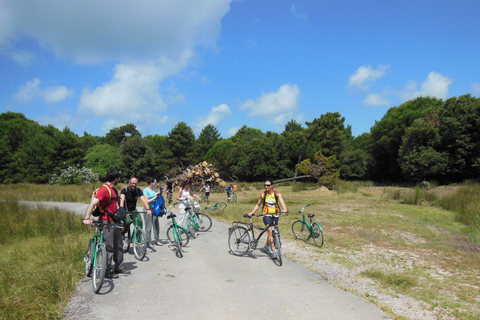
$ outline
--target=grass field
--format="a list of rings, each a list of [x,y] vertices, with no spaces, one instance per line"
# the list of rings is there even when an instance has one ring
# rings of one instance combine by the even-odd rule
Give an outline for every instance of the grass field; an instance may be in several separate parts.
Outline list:
[[[476,216],[470,217],[469,227],[462,223],[455,203],[469,203],[475,209],[476,185],[451,188],[437,187],[428,191],[413,188],[377,187],[369,183],[348,183],[336,192],[300,183],[294,187],[288,184],[279,185],[274,188],[282,193],[289,209],[289,214],[280,218],[281,237],[296,250],[284,250],[289,258],[295,259],[325,277],[325,271],[317,268],[312,261],[323,261],[345,267],[360,281],[368,281],[380,294],[395,297],[404,296],[419,302],[424,309],[440,319],[478,319],[480,315],[479,286],[480,247],[475,242],[478,229]],[[1,216],[0,242],[3,254],[0,259],[0,319],[59,319],[83,271],[82,255],[91,230],[80,225],[81,217],[72,217],[58,211],[26,210],[13,201],[6,201]],[[21,184],[0,187],[2,198],[17,200],[86,202],[96,186],[41,186]],[[207,213],[220,221],[246,220],[242,215],[252,210],[263,187],[262,183],[240,184],[239,203],[228,203],[226,210]],[[295,240],[291,231],[291,224],[302,216],[297,211],[305,204],[311,205],[305,212],[317,214],[314,220],[322,225],[326,242],[322,248]],[[395,319],[412,319],[397,312],[377,294],[344,288],[375,303]],[[220,201],[226,202],[226,193],[212,193],[211,202]],[[441,209],[440,205],[454,208],[449,210]]]

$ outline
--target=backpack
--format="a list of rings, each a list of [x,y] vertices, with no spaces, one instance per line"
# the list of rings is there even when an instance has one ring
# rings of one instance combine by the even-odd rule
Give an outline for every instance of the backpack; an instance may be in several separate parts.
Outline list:
[[[162,189],[164,188],[161,188],[154,205],[153,211],[153,215],[162,217],[166,212],[165,209],[165,200],[162,194]]]
[[[105,211],[104,212],[105,207],[107,207],[112,200],[113,200],[111,191],[109,187],[105,184],[100,187],[94,190],[92,194],[91,199],[93,199],[100,189],[102,187],[106,187],[109,193],[109,196],[110,198],[107,204],[103,207],[101,207],[98,203],[94,208],[94,209],[91,216],[98,217],[104,213]]]
[[[261,193],[265,196],[263,196],[263,202],[262,211],[264,210],[266,202],[266,191],[265,191]],[[274,195],[277,208],[278,206],[278,198],[277,193],[274,189]]]

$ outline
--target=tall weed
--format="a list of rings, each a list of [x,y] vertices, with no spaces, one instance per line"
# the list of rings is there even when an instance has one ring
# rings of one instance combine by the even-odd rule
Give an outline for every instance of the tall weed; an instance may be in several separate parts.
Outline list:
[[[474,228],[480,228],[480,184],[477,182],[466,181],[457,191],[457,192],[449,196],[444,197],[437,202],[439,206],[447,210],[455,212],[455,220],[468,226]]]

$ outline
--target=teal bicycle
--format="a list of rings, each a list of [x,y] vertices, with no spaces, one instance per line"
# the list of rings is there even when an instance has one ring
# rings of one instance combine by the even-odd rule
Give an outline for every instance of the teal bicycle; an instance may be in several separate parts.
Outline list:
[[[210,229],[212,225],[212,221],[210,217],[204,213],[198,212],[194,209],[196,207],[200,209],[198,204],[193,207],[189,205],[185,208],[187,219],[187,228],[190,234],[193,238],[197,238],[197,232],[205,232]]]
[[[127,220],[131,221],[131,223],[126,224],[123,233],[123,244],[124,242],[123,251],[124,253],[128,252],[131,244],[133,244],[133,249],[136,260],[143,260],[146,254],[147,250],[147,245],[142,227],[142,219],[139,212],[135,210],[135,211],[127,214]]]
[[[175,219],[176,215],[174,213],[170,212],[166,219],[172,219],[172,223],[169,227],[166,232],[168,240],[178,248],[176,253],[177,257],[182,258],[183,256],[183,251],[182,247],[185,247],[189,242],[189,234],[186,228],[176,223]]]
[[[107,266],[106,249],[104,242],[104,232],[103,230],[105,226],[112,226],[118,228],[124,227],[120,224],[107,224],[100,221],[93,221],[91,226],[95,227],[95,231],[94,235],[90,238],[86,253],[84,257],[85,267],[85,273],[88,277],[92,276],[92,285],[94,293],[98,293],[102,287],[106,273]]]
[[[227,204],[223,202],[218,202],[209,206],[205,207],[205,210],[209,211],[213,211],[222,210],[226,208],[227,206]]]
[[[323,229],[318,222],[312,222],[312,218],[316,216],[313,214],[308,214],[308,218],[310,218],[310,222],[307,221],[305,216],[304,209],[311,205],[306,205],[298,212],[303,215],[303,219],[295,221],[292,225],[292,231],[296,238],[303,241],[308,242],[309,239],[313,239],[314,243],[319,247],[322,247],[324,243]]]

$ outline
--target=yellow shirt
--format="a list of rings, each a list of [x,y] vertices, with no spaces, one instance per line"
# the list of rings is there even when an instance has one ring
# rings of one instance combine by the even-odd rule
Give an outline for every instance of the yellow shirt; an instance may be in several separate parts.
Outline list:
[[[263,192],[262,195],[261,193],[262,199],[266,196],[265,201],[265,205],[263,209],[263,213],[266,214],[270,214],[274,216],[279,216],[279,214],[275,212],[279,212],[279,207],[275,197],[274,190],[270,193]],[[280,194],[278,191],[277,194],[277,198],[278,198]]]

